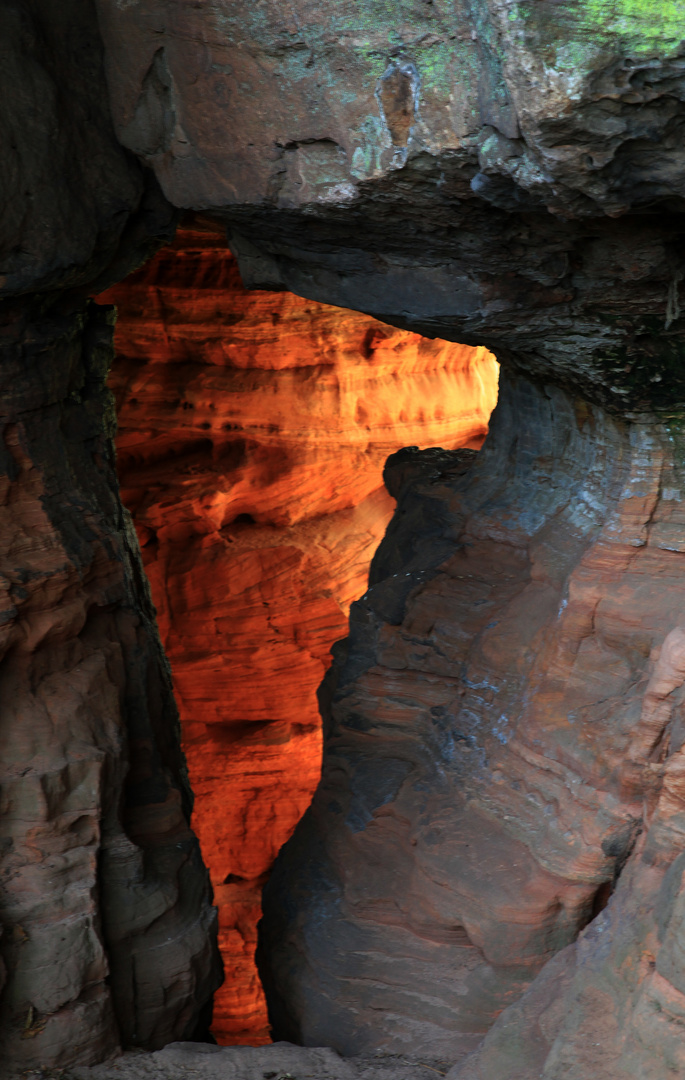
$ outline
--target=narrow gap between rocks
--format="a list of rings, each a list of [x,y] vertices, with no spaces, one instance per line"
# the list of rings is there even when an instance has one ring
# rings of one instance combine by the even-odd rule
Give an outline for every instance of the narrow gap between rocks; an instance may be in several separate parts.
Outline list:
[[[320,771],[321,728],[315,692],[327,668],[331,643],[345,635],[350,602],[365,591],[369,564],[395,506],[381,482],[384,459],[404,445],[480,448],[497,395],[498,365],[489,352],[394,329],[367,316],[282,293],[246,291],[219,227],[198,217],[188,219],[172,245],[97,301],[117,304],[116,359],[110,381],[118,408],[118,465],[123,500],[133,516],[174,681],[195,804],[193,822],[213,884],[226,978],[215,998],[213,1031],[220,1044],[269,1042],[266,1007],[254,960],[262,888],[276,855],[310,802]]]

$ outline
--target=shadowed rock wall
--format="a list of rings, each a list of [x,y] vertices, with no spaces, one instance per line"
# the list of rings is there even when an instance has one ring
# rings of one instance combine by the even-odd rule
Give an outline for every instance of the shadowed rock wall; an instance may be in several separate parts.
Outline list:
[[[320,775],[321,727],[315,692],[328,666],[330,645],[346,633],[349,604],[366,589],[369,564],[392,513],[393,501],[382,485],[382,467],[389,453],[408,442],[481,445],[497,392],[497,363],[485,350],[425,340],[353,312],[327,307],[285,293],[246,292],[221,229],[197,220],[141,270],[100,298],[118,304],[117,359],[110,379],[118,404],[118,468],[124,501],[133,512],[165,648],[171,662],[195,802],[193,822],[209,867],[220,917],[220,941],[227,978],[215,997],[213,1031],[219,1040],[251,1042],[269,1039],[265,1002],[254,961],[262,887],[276,855],[308,805]]]
[[[112,356],[113,311],[84,303],[87,291],[123,276],[173,233],[176,216],[152,176],[116,141],[109,113],[94,6],[84,0],[10,2],[0,10],[0,492],[0,578],[2,593],[0,664],[0,1045],[5,1071],[99,1061],[123,1045],[153,1047],[206,1030],[211,994],[221,978],[208,877],[188,822],[192,803],[179,742],[178,718],[134,532],[119,500],[113,453],[114,409],[104,381]]]
[[[540,977],[522,1003],[503,1015],[468,1077],[664,1076],[683,1053],[679,1023],[682,973],[678,960],[680,870],[683,547],[681,422],[660,423],[649,415],[626,423],[550,388],[543,391],[504,374],[490,435],[479,455],[400,451],[385,470],[399,508],[373,563],[368,593],[352,606],[349,639],[341,644],[322,691],[325,731],[323,778],[310,809],[281,855],[266,890],[260,962],[277,1036],[352,1053],[378,1048],[456,1058],[471,1048],[549,959],[590,923],[589,931]]]
[[[156,1048],[175,1038],[191,1037],[220,976],[213,948],[215,913],[209,904],[209,884],[188,819],[191,805],[167,665],[160,646],[135,534],[118,497],[112,441],[115,423],[113,400],[104,382],[112,355],[112,310],[92,305],[83,313],[37,317],[20,310],[3,326],[2,359],[3,518],[2,575],[4,597],[0,675],[2,763],[2,951],[7,974],[0,1025],[3,1053],[11,1066],[98,1061],[124,1043]]]

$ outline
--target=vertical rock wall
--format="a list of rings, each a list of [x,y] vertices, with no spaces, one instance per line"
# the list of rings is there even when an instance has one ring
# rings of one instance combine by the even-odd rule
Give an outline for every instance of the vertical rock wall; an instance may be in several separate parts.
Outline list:
[[[173,233],[176,215],[151,175],[116,140],[110,118],[97,18],[91,0],[8,0],[0,6],[0,611],[0,1072],[98,1061],[121,1045],[155,1047],[202,1030],[220,970],[207,874],[188,823],[191,801],[179,739],[178,719],[133,528],[119,500],[113,453],[114,409],[104,381],[112,356],[112,312],[84,302],[87,293],[123,276]]]
[[[221,1041],[258,1041],[269,1037],[265,1005],[254,962],[261,889],[276,854],[306,808],[320,775],[321,731],[315,692],[329,663],[329,646],[346,633],[349,604],[365,590],[370,561],[392,512],[393,501],[381,484],[385,457],[403,444],[480,445],[497,392],[497,364],[487,351],[423,339],[355,313],[302,300],[287,293],[246,293],[220,230],[197,221],[152,262],[106,295],[118,305],[117,358],[111,380],[119,406],[118,462],[124,500],[134,515],[181,712],[184,745],[196,798],[194,824],[210,869],[220,916],[220,940],[228,977],[215,999],[214,1032]]]
[[[399,507],[372,566],[369,591],[352,607],[349,639],[339,647],[323,693],[326,737],[322,780],[310,810],[279,857],[266,891],[260,964],[277,1036],[352,1052],[380,1047],[456,1058],[467,1053],[556,953],[560,953],[520,1005],[505,1013],[465,1076],[479,1080],[665,1076],[682,1062],[681,865],[684,546],[682,420],[645,414],[623,421],[549,386],[543,389],[502,373],[499,402],[485,448],[469,466],[460,455],[402,452],[390,461],[386,475]]]
[[[511,369],[541,384],[515,390],[516,409],[468,480],[461,459],[401,457],[388,475],[401,507],[333,680],[326,788],[281,866],[292,904],[286,919],[273,902],[267,932],[272,1008],[281,1029],[335,1039],[389,1045],[399,1032],[448,1044],[458,1016],[463,1049],[550,959],[518,1004],[506,1009],[463,1076],[624,1080],[683,1073],[682,887],[680,519],[685,322],[682,317],[684,22],[679,4],[431,3],[257,4],[98,0],[114,115],[121,142],[153,169],[174,205],[200,208],[228,224],[245,280],[364,310],[407,328],[493,347]],[[54,292],[119,278],[148,248],[155,186],[116,140],[110,123],[97,22],[90,0],[7,0],[0,13],[0,227],[0,288],[6,357],[6,524],[7,635],[2,889],[3,1061],[42,1065],[101,1056],[122,1037],[151,1045],[189,1028],[212,983],[211,934],[177,952],[188,931],[211,923],[203,869],[176,806],[183,772],[155,636],[107,460],[97,448],[106,426],[91,379],[94,345],[73,303],[55,315]],[[3,299],[37,292],[44,298],[21,311]],[[317,829],[323,848],[308,887],[306,874]],[[223,522],[221,506],[209,499],[199,517]],[[101,939],[115,960],[108,983]]]
[[[133,529],[119,501],[112,442],[116,416],[105,380],[112,353],[113,311],[96,307],[47,315],[18,304],[4,313],[0,364],[2,437],[1,579],[3,594],[0,675],[0,798],[2,953],[6,975],[0,1010],[0,1042],[5,1063],[18,1068],[98,1061],[124,1044],[155,1048],[173,1039],[193,1037],[220,977],[213,941],[215,916],[197,842],[188,825],[191,801],[178,739],[178,720]]]

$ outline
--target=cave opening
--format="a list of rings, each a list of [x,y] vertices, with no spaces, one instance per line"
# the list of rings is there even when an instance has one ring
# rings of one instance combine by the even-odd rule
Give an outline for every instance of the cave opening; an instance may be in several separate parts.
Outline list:
[[[357,312],[305,300],[290,293],[245,290],[221,227],[197,215],[187,215],[173,243],[97,301],[117,305],[116,358],[110,377],[118,415],[117,456],[122,499],[133,517],[175,689],[194,802],[193,822],[213,886],[226,979],[214,998],[213,1035],[222,1044],[270,1042],[265,999],[254,961],[262,889],[278,851],[308,806],[319,778],[322,738],[316,691],[329,664],[331,644],[346,635],[350,603],[365,591],[370,561],[394,510],[394,500],[381,482],[386,457],[405,446],[480,449],[496,402],[499,366],[485,347],[468,347],[399,330]]]

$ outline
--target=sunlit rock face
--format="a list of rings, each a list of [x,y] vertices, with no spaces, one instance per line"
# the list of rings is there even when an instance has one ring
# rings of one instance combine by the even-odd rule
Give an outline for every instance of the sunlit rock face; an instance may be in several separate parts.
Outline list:
[[[685,20],[678,5],[519,3],[310,3],[219,3],[199,9],[151,0],[126,7],[98,0],[115,122],[121,140],[151,165],[172,203],[204,209],[226,223],[245,281],[367,311],[389,323],[493,349],[518,388],[503,411],[493,448],[466,478],[446,478],[442,510],[432,498],[414,526],[406,506],[375,568],[375,593],[352,613],[351,638],[327,689],[330,732],[322,788],[269,887],[262,959],[277,1031],[347,1047],[442,1042],[460,1053],[542,969],[516,1019],[504,1011],[472,1072],[496,1080],[518,1068],[522,1077],[661,1077],[682,1069],[682,944],[677,801],[668,794],[672,835],[650,811],[650,783],[666,798],[680,754],[680,740],[642,741],[641,716],[652,717],[647,690],[682,623],[678,511],[685,377],[683,145]],[[587,919],[594,928],[564,955],[573,978],[550,978],[544,963],[573,940]],[[410,683],[408,712],[399,712],[395,680]],[[624,781],[620,755],[634,764],[641,779]],[[596,1038],[592,1026],[603,1006],[611,1019]],[[654,716],[675,710],[676,684]],[[479,563],[477,572],[451,568],[451,558]],[[456,766],[441,763],[453,740]],[[597,917],[618,873],[615,893]]]
[[[310,801],[320,773],[321,733],[316,691],[328,665],[331,644],[346,633],[349,606],[366,588],[369,565],[395,504],[381,482],[386,456],[404,445],[480,446],[497,393],[497,363],[486,351],[421,338],[359,315],[285,294],[245,292],[221,231],[199,224],[181,231],[174,245],[103,298],[118,304],[117,361],[110,380],[119,406],[118,460],[123,499],[134,515],[181,713],[184,745],[196,800],[193,822],[210,868],[219,910],[226,981],[215,999],[214,1032],[223,1041],[265,1039],[268,1031],[263,995],[253,962],[262,885],[276,855]]]
[[[387,605],[367,618],[372,640],[360,645],[365,609],[354,610],[350,662],[330,683],[331,743],[324,780],[338,794],[314,811],[282,863],[282,893],[295,905],[285,916],[272,890],[264,941],[272,1011],[279,1030],[321,1031],[321,999],[336,990],[337,1038],[375,1045],[394,1039],[407,995],[424,979],[438,1004],[425,1025],[425,999],[411,1007],[416,1043],[484,1026],[534,978],[518,1002],[506,1008],[461,1076],[497,1080],[517,1070],[520,1080],[660,1080],[682,1073],[683,977],[679,559],[680,432],[685,404],[683,291],[683,17],[678,3],[454,2],[374,1],[215,3],[98,0],[98,24],[89,0],[11,0],[2,6],[0,283],[7,397],[25,387],[10,420],[34,425],[26,441],[38,480],[24,527],[22,475],[8,459],[7,580],[19,583],[7,623],[20,625],[20,602],[50,605],[66,571],[72,586],[50,619],[77,602],[108,623],[107,668],[84,703],[56,721],[38,747],[40,760],[13,741],[41,727],[34,717],[11,727],[3,784],[35,782],[36,802],[22,802],[2,849],[3,1063],[46,1066],[99,1057],[114,1046],[113,1010],[124,1043],[150,1046],[190,1029],[213,984],[210,915],[202,868],[189,833],[145,846],[137,840],[156,819],[164,835],[168,792],[184,791],[174,714],[161,683],[159,654],[132,539],[116,496],[102,511],[103,458],[95,445],[109,423],[83,382],[84,293],[124,276],[174,222],[153,176],[176,208],[198,208],[228,225],[244,281],[360,309],[395,325],[494,349],[512,379],[524,375],[537,385],[506,390],[491,455],[460,476],[465,461],[428,460],[446,508],[412,526],[411,493],[424,500],[421,459],[401,459],[389,479],[404,507],[374,571],[374,589],[387,580]],[[418,765],[422,720],[403,758],[381,724],[394,695],[371,706],[368,673],[417,670],[440,650],[465,659],[411,696],[411,706],[447,725]],[[445,882],[450,908],[411,922],[412,875],[387,864],[379,880],[374,836],[388,827],[396,804],[413,816],[396,827],[434,883]],[[486,650],[529,564],[531,582],[557,581],[556,613],[514,619],[515,634]],[[70,761],[104,760],[102,796],[60,802],[47,771],[66,755]],[[188,907],[168,936],[176,944],[198,929],[189,956],[155,938],[158,904],[175,906],[180,851],[188,851]],[[76,620],[64,632],[72,644],[49,670],[61,704],[91,636]],[[463,533],[465,554],[484,561],[476,581],[495,584],[492,617],[481,626],[472,578],[447,566]],[[106,838],[128,768],[138,825],[122,820],[115,873],[107,877]],[[68,895],[69,963],[65,959],[62,881],[54,874],[25,892],[22,866],[79,867]],[[64,551],[40,577],[31,546],[56,506]],[[415,789],[398,764],[375,790],[362,765],[386,754],[418,771]],[[442,837],[424,826],[423,788],[431,813],[446,789],[453,795]],[[312,859],[307,830],[322,828],[320,866],[309,893],[295,895]],[[473,819],[454,810],[465,802],[479,818],[477,873],[464,877]],[[102,738],[103,689],[112,677],[116,746]],[[423,616],[435,580],[449,600],[443,620]],[[343,831],[335,815],[370,787],[371,798]],[[461,784],[442,762],[451,740],[467,760]],[[477,669],[486,665],[505,708],[492,712]],[[445,567],[401,604],[396,585]],[[23,672],[19,637],[3,661],[3,679]],[[47,862],[33,826],[48,821],[56,862]],[[509,873],[512,895],[482,885],[484,873]],[[102,33],[114,124],[124,152],[109,121],[97,26]],[[87,801],[101,838],[71,823]],[[447,950],[459,950],[456,984],[442,978]],[[402,626],[412,655],[381,647]],[[121,574],[121,591],[100,587],[110,559]],[[444,697],[455,678],[464,693],[459,715]],[[355,963],[360,968],[357,1015],[349,1007]],[[335,695],[358,693],[359,721]],[[126,656],[133,673],[118,681],[116,656]],[[131,620],[146,630],[131,652]],[[35,697],[41,665],[23,689]],[[568,775],[568,798],[551,781]],[[572,513],[586,504],[592,528]],[[441,949],[421,967],[436,935]]]

